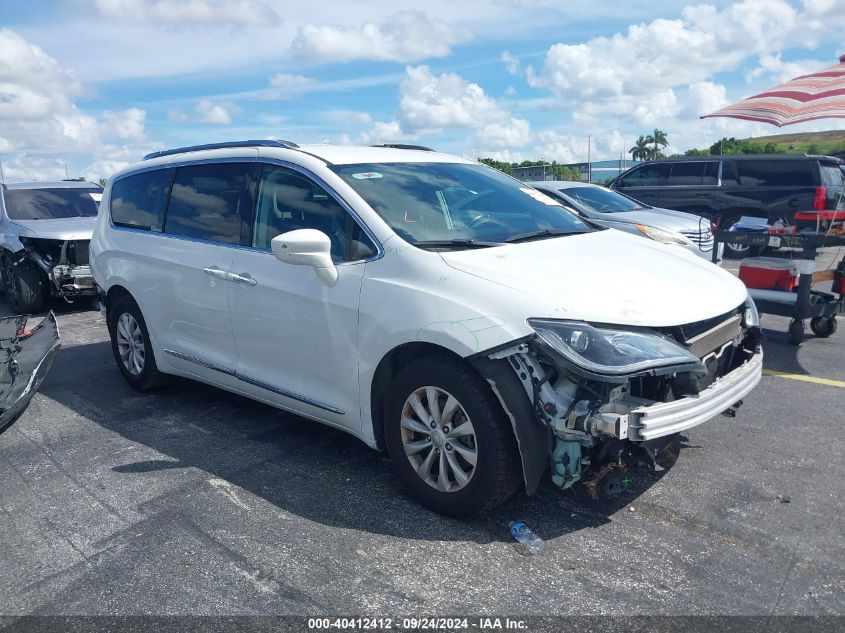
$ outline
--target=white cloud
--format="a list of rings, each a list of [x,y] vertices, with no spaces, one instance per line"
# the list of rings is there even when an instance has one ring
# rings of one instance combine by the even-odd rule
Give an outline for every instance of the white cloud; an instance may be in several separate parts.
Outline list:
[[[363,60],[410,62],[435,57],[440,57],[450,54],[452,46],[469,39],[470,35],[466,28],[431,19],[421,10],[405,10],[388,17],[380,24],[366,22],[359,26],[325,25],[306,24],[301,27],[291,45],[291,52],[299,60],[309,63],[344,62],[358,59]]]
[[[367,131],[361,134],[360,140],[362,144],[376,144],[407,141],[414,140],[415,135],[404,132],[398,122],[393,121],[387,122],[377,122]]]
[[[690,84],[687,89],[687,95],[685,109],[686,118],[696,118],[714,111],[726,106],[729,102],[726,96],[726,87],[721,84],[704,81]]]
[[[312,86],[317,83],[316,79],[302,75],[286,73],[277,73],[270,78],[269,83],[269,87],[295,91],[299,91],[305,88]]]
[[[648,97],[660,109],[663,116],[675,109],[670,92],[673,87],[708,80],[714,73],[735,69],[746,57],[766,54],[779,49],[792,33],[797,21],[797,11],[784,0],[744,0],[719,11],[711,5],[690,6],[683,10],[681,19],[657,19],[649,23],[629,26],[626,34],[617,33],[611,37],[599,37],[582,44],[555,44],[548,49],[542,69],[538,73],[529,68],[528,81],[534,87],[547,88],[567,106],[585,101],[601,104],[604,112],[627,112],[632,105],[630,98]],[[634,119],[649,120],[644,106],[635,106]],[[661,96],[655,101],[654,94]]]
[[[207,100],[202,100],[196,105],[195,109],[200,121],[204,123],[220,125],[229,125],[232,121],[230,113],[224,105]]]
[[[405,79],[400,84],[400,103],[397,118],[404,129],[435,129],[453,127],[477,128],[504,120],[507,114],[492,97],[488,96],[478,84],[469,82],[456,73],[445,73],[435,76],[427,65],[414,67],[407,67]]]
[[[518,59],[508,51],[504,51],[500,57],[501,61],[505,64],[507,71],[510,75],[516,75],[519,71],[520,63]]]
[[[263,26],[275,25],[279,23],[279,16],[263,3],[255,0],[95,0],[96,5],[102,15],[115,18],[131,18],[157,23],[185,25],[190,24],[233,24]]]
[[[761,78],[766,78],[767,83],[781,83],[801,75],[816,71],[832,64],[831,60],[804,59],[787,62],[782,61],[780,53],[773,55],[764,55],[759,58],[759,66],[745,73],[745,80],[750,83]]]
[[[91,113],[80,111],[73,99],[83,94],[83,88],[73,73],[63,68],[42,50],[11,30],[0,28],[0,151],[12,156],[4,156],[4,169],[8,180],[64,177],[65,163],[69,164],[70,176],[76,176],[81,156],[85,155],[96,161],[124,152],[138,159],[151,143],[145,136],[145,111],[138,108]],[[90,177],[108,176],[109,173],[84,173]]]
[[[511,149],[524,147],[530,143],[532,139],[531,127],[528,120],[516,118],[512,118],[500,123],[491,123],[479,129],[476,135],[478,146],[485,149]]]

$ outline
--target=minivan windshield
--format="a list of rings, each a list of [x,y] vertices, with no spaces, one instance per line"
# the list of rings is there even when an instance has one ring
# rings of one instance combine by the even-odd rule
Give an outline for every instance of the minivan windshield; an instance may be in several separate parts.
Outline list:
[[[56,219],[78,217],[93,217],[97,215],[99,200],[103,190],[97,186],[90,188],[49,188],[27,189],[8,189],[3,192],[5,208],[9,218],[13,220],[27,220]]]
[[[645,207],[632,199],[607,189],[598,187],[573,187],[560,190],[562,193],[592,211],[603,213],[612,213],[638,210]]]
[[[428,162],[336,165],[331,168],[362,197],[387,223],[403,239],[422,248],[473,248],[491,246],[507,242],[519,242],[589,232],[591,228],[548,196],[487,166],[470,164]]]

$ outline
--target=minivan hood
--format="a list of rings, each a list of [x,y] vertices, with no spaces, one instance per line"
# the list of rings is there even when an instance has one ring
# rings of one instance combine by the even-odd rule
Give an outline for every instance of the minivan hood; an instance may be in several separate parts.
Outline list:
[[[90,240],[96,224],[96,217],[77,217],[73,218],[30,220],[13,220],[11,224],[25,229],[20,235],[34,238],[62,240]]]
[[[525,317],[556,318],[635,326],[662,327],[686,324],[718,316],[738,307],[747,297],[746,287],[733,275],[685,250],[661,244],[619,231],[605,230],[589,233],[482,249],[441,252],[442,259],[453,268],[511,289],[525,296]]]

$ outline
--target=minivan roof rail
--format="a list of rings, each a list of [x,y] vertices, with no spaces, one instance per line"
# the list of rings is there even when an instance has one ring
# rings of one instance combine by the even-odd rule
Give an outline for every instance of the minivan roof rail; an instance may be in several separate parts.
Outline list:
[[[299,147],[297,144],[290,141],[280,140],[271,140],[266,139],[258,140],[231,141],[169,149],[153,152],[144,156],[143,160],[148,160],[165,156],[206,150],[245,147],[273,147],[291,149],[295,149]]]
[[[425,146],[409,144],[380,144],[372,145],[372,147],[392,148],[397,149],[415,150],[424,151],[430,151],[432,152],[437,150]]]

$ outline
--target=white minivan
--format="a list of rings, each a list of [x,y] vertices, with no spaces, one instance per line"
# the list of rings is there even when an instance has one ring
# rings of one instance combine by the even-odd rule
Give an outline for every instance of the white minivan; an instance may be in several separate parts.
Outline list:
[[[349,432],[370,446],[387,451],[401,480],[419,501],[443,514],[466,516],[494,507],[523,486],[531,495],[547,472],[561,489],[592,476],[610,461],[650,460],[679,433],[736,408],[761,379],[762,356],[759,318],[743,284],[730,274],[684,250],[590,224],[535,189],[476,162],[412,146],[364,147],[295,144],[282,141],[246,141],[159,151],[113,177],[106,188],[91,248],[91,267],[100,292],[118,368],[133,387],[144,390],[159,386],[167,374],[196,379]]]

